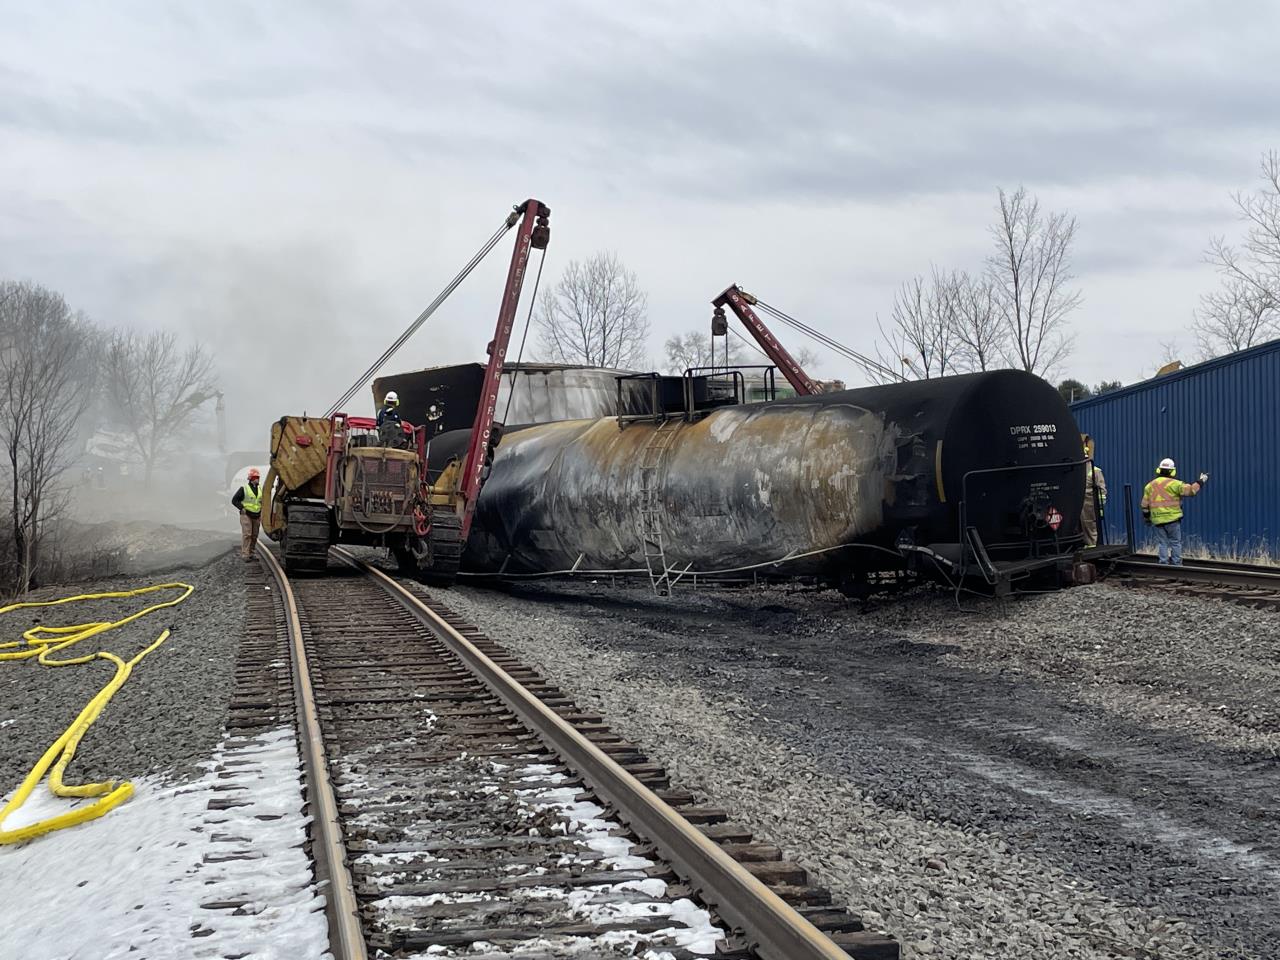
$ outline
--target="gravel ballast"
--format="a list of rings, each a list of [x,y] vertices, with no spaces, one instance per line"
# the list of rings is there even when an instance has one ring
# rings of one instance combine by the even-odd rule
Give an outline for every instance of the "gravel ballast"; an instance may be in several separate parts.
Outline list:
[[[107,650],[127,660],[151,642],[168,626],[173,632],[167,642],[140,663],[85,736],[68,771],[67,782],[76,783],[153,774],[187,776],[219,741],[232,687],[235,656],[245,627],[245,577],[248,566],[231,554],[198,569],[184,569],[138,579],[120,578],[35,591],[29,599],[52,599],[76,594],[124,590],[177,579],[197,588],[185,602],[73,646],[62,656]],[[105,661],[55,668],[44,667],[31,660],[0,662],[0,796],[13,791],[43,752],[75,718],[78,712],[114,675],[114,666]],[[19,639],[21,632],[38,622],[54,625],[118,619],[162,599],[172,599],[178,590],[124,599],[99,600],[9,612],[3,616],[4,638]]]
[[[950,596],[928,591],[880,604],[865,614],[836,594],[774,589],[653,597],[647,590],[576,583],[517,587],[506,592],[460,587],[437,596],[518,653],[669,768],[681,786],[697,789],[798,858],[855,910],[902,940],[907,957],[1271,957],[1280,931],[1280,819],[1276,673],[1280,616],[1225,604],[1103,585],[1018,600],[1003,606],[971,598],[959,612]]]

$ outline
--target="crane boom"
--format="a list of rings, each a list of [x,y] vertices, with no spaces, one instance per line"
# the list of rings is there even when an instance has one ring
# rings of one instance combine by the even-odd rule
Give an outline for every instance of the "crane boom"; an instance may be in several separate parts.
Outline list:
[[[550,235],[549,222],[550,208],[535,199],[530,199],[514,208],[508,220],[510,224],[520,221],[502,298],[494,337],[488,346],[489,359],[483,377],[481,395],[463,463],[459,510],[461,522],[461,539],[465,543],[474,514],[476,501],[483,481],[483,472],[493,433],[500,382],[531,249],[546,249]]]
[[[758,300],[735,284],[728,287],[712,301],[717,319],[722,319],[725,305],[729,306],[747,328],[766,355],[782,373],[800,397],[819,393],[817,385],[805,372],[799,364],[773,334],[752,308]]]

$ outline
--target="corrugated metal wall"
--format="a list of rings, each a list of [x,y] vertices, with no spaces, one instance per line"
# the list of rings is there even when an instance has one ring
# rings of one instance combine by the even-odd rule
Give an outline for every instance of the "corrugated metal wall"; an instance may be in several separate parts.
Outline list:
[[[1097,439],[1096,462],[1105,475],[1110,496],[1106,520],[1109,543],[1124,539],[1123,485],[1132,484],[1139,544],[1144,537],[1138,505],[1144,485],[1155,476],[1155,465],[1166,455],[1176,459],[1179,479],[1191,479],[1202,470],[1213,476],[1202,495],[1185,503],[1184,540],[1244,551],[1264,542],[1273,554],[1280,553],[1280,340],[1074,404],[1070,407],[1082,431]]]

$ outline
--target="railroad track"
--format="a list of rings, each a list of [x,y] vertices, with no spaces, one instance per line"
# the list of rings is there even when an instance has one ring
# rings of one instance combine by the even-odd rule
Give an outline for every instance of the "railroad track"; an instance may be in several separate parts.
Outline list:
[[[1119,577],[1124,584],[1137,587],[1153,587],[1185,595],[1222,600],[1258,609],[1280,610],[1280,568],[1260,566],[1226,561],[1185,560],[1182,566],[1161,565],[1153,558],[1126,557],[1112,562],[1112,575]]]
[[[336,960],[417,954],[537,958],[631,956],[690,958],[701,955],[779,960],[898,958],[897,942],[864,929],[859,917],[832,905],[829,894],[809,884],[806,872],[718,810],[671,786],[665,771],[497,644],[435,601],[338,549],[327,577],[289,580],[265,545],[258,547],[264,566],[275,579],[292,657],[293,687],[313,822],[311,841],[318,879],[327,883],[331,942]]]

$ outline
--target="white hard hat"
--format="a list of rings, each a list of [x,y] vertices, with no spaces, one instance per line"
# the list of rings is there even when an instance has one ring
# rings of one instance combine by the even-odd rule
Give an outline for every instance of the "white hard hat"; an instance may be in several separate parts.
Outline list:
[[[1174,460],[1166,457],[1159,462],[1159,469],[1163,469],[1174,470],[1176,467]]]
[[[399,402],[398,394],[394,391],[389,391],[385,396],[385,403],[394,403],[398,404]]]

